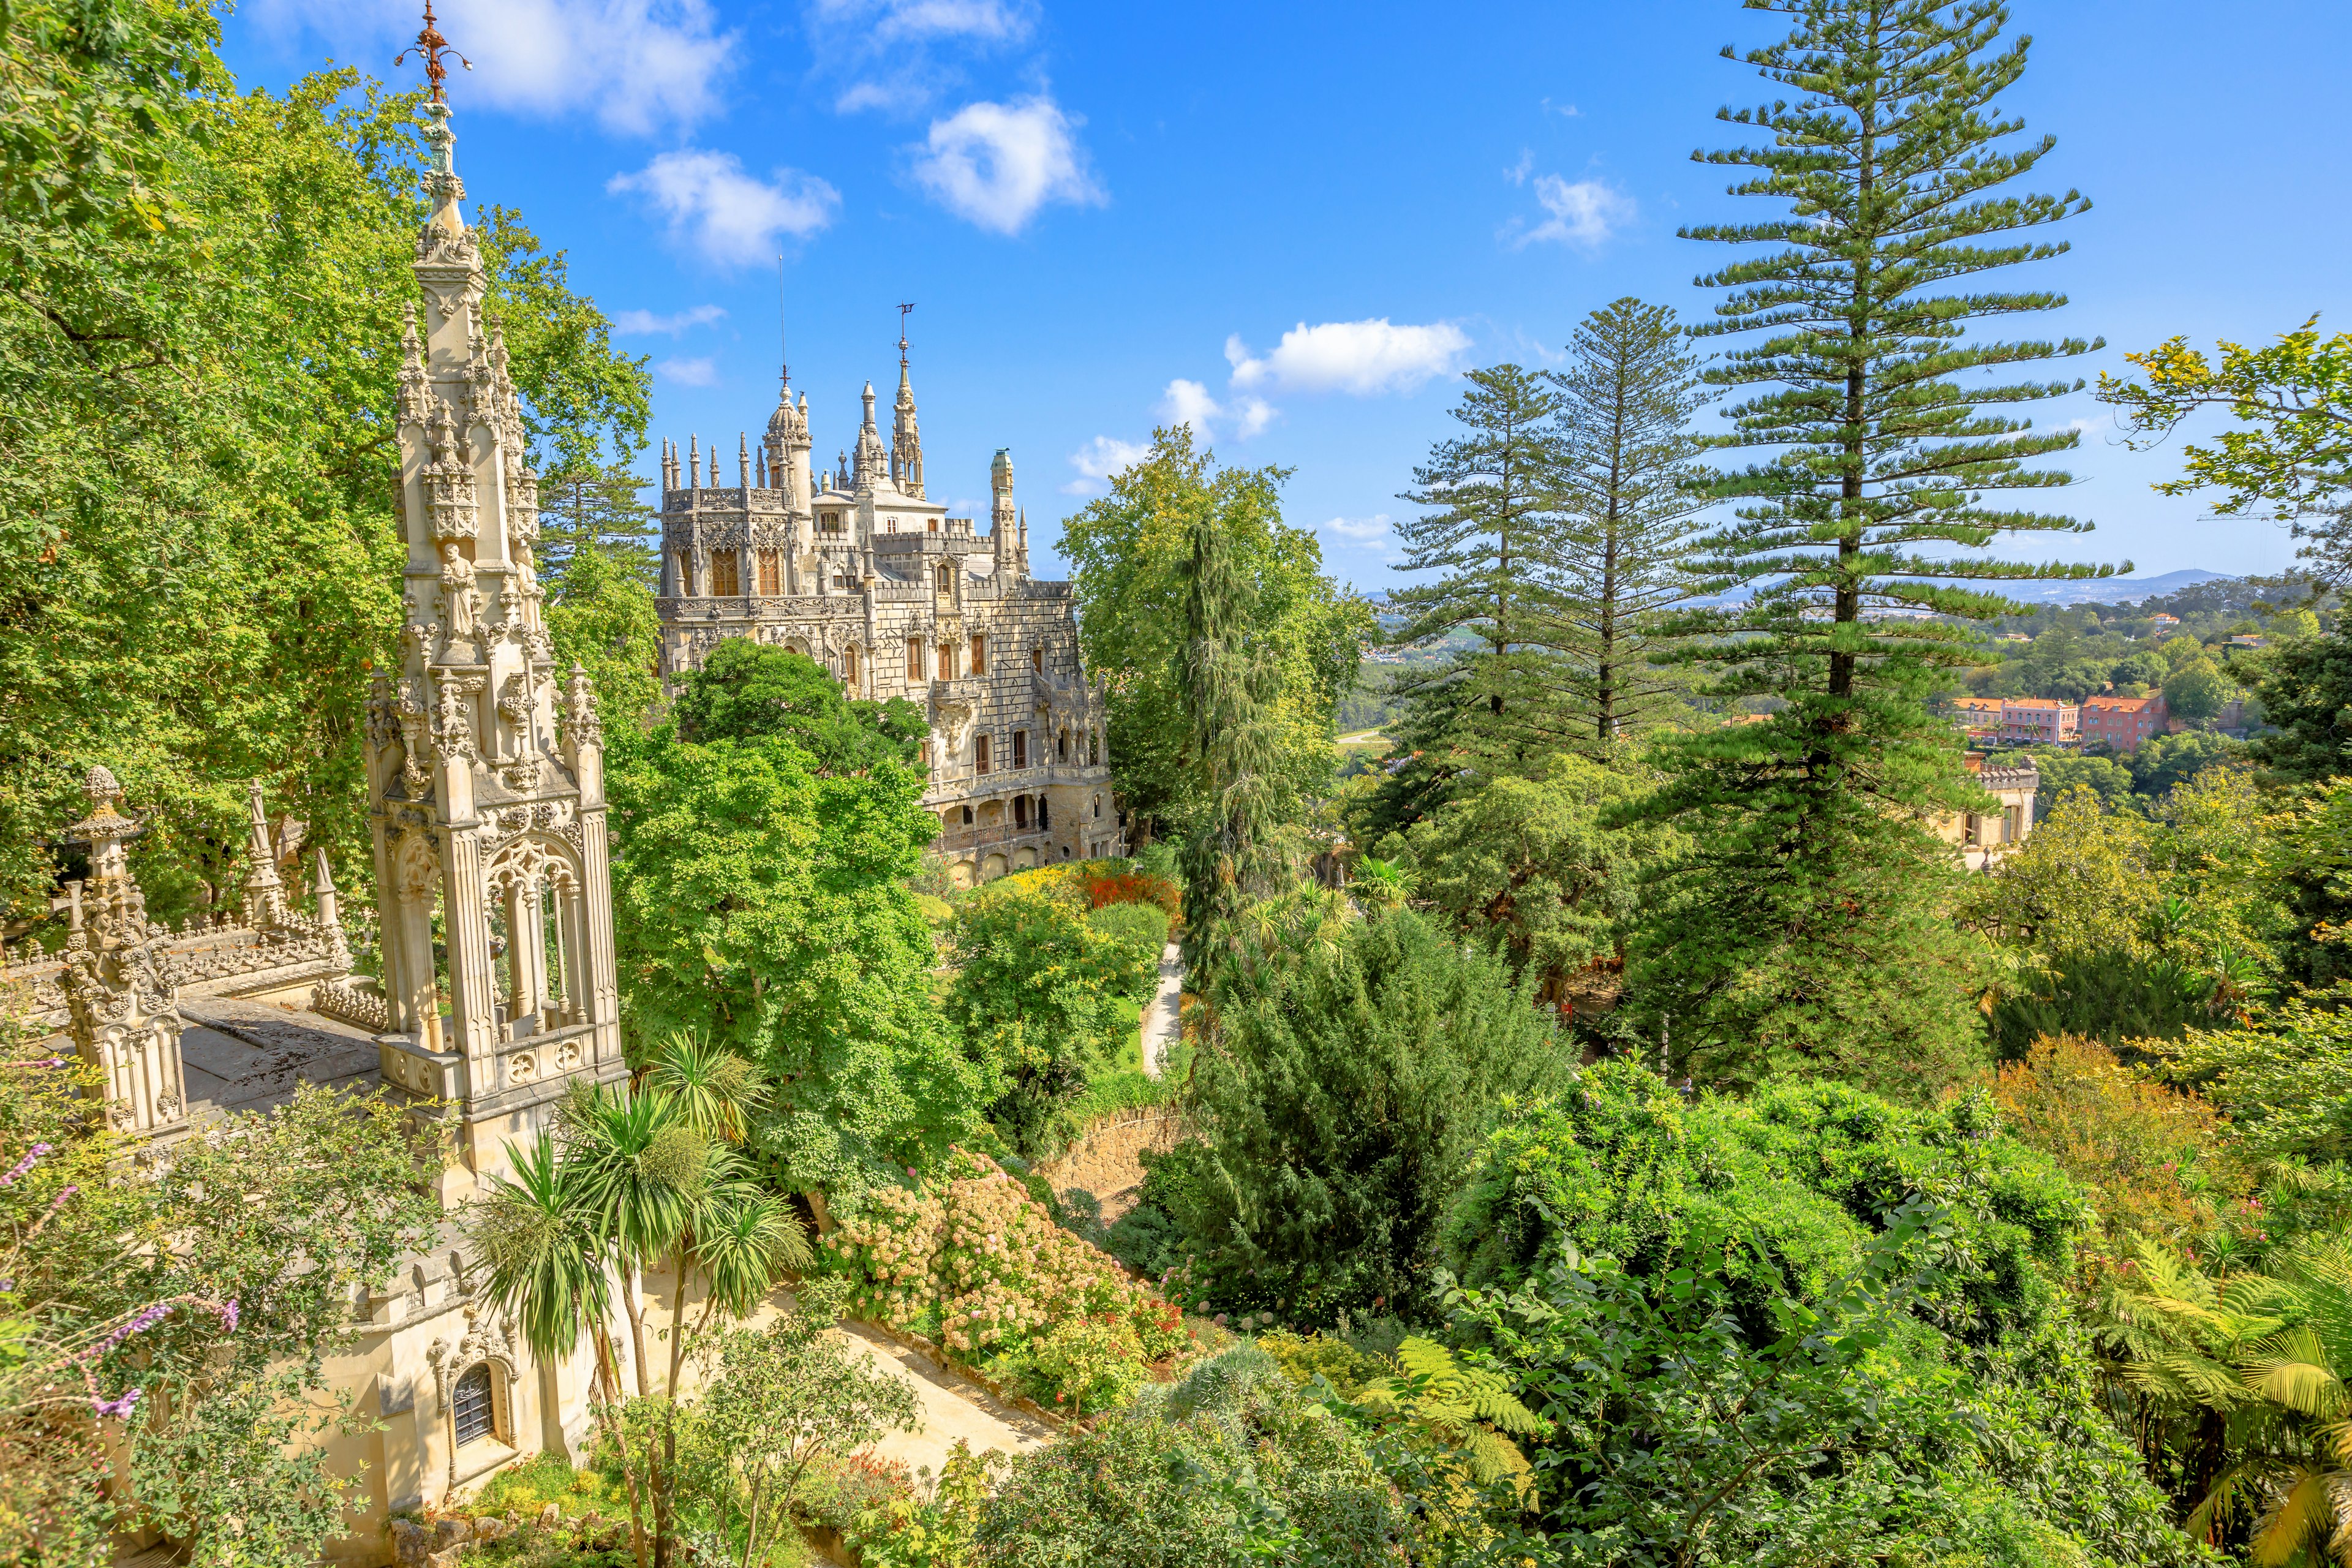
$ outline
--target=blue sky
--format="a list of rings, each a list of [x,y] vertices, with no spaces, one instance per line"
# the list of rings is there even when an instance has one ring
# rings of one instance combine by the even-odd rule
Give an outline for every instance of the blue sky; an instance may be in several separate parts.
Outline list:
[[[1752,69],[1719,58],[1781,29],[1727,0],[1423,5],[1057,4],[1034,0],[852,0],[709,5],[689,0],[446,0],[441,26],[477,67],[452,81],[460,166],[473,199],[516,205],[656,367],[656,435],[734,444],[773,406],[780,250],[794,384],[808,392],[819,458],[852,444],[863,380],[891,396],[899,301],[913,301],[914,372],[932,493],[984,515],[989,456],[1009,447],[1041,572],[1059,523],[1171,414],[1190,415],[1227,462],[1287,466],[1286,515],[1318,530],[1333,571],[1367,591],[1397,585],[1388,525],[1413,466],[1449,428],[1454,374],[1470,364],[1553,360],[1581,315],[1627,293],[1703,316],[1712,297],[1691,281],[1728,252],[1674,231],[1756,207],[1689,154],[1729,141],[1714,110],[1766,96]],[[2343,328],[2352,157],[2332,122],[2352,41],[2352,5],[2298,0],[2218,7],[2177,0],[2019,0],[2012,27],[2033,36],[2033,65],[2005,107],[2059,141],[2035,184],[2087,194],[2094,210],[2062,226],[2073,253],[2012,275],[2073,300],[2031,331],[2105,337],[2085,376],[2173,333],[2263,339],[2322,310]],[[2025,541],[2018,556],[2135,562],[2139,572],[2278,570],[2294,546],[2275,524],[2210,518],[2202,501],[2152,494],[2179,452],[2131,453],[2086,396],[2041,405],[2039,418],[2087,430],[2056,508],[2099,524],[2091,537]],[[228,23],[227,57],[247,85],[280,85],[332,58],[384,77],[417,18],[405,0],[252,0]]]

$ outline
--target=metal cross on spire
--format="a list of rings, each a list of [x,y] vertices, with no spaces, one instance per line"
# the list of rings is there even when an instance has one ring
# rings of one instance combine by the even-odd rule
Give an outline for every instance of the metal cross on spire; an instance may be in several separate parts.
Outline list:
[[[907,316],[916,306],[911,302],[905,302],[897,306],[901,314],[901,335],[898,344],[901,351],[902,370],[907,367],[908,344],[907,333]]]
[[[448,40],[438,32],[431,0],[425,0],[423,26],[414,44],[394,59],[395,68],[404,64],[411,53],[418,55],[424,63],[429,82],[431,102],[446,106],[444,89],[446,74],[443,55],[455,55],[468,72],[473,68],[470,60],[450,47]]]

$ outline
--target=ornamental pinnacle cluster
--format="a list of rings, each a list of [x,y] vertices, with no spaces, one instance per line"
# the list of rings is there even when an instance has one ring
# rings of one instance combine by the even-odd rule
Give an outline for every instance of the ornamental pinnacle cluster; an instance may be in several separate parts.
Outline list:
[[[453,1105],[463,1163],[476,1177],[502,1163],[505,1144],[543,1120],[573,1080],[610,1081],[625,1075],[618,1029],[599,720],[583,670],[557,673],[533,563],[538,493],[501,331],[482,317],[485,274],[462,217],[446,103],[427,104],[432,214],[420,233],[413,269],[424,299],[407,313],[397,404],[404,543],[402,649],[397,671],[378,674],[368,706],[368,779],[384,973],[383,1077],[391,1084]],[[445,928],[446,968],[436,960],[435,906]]]
[[[875,386],[865,384],[859,430],[827,474],[814,469],[809,401],[782,369],[779,399],[757,447],[740,434],[732,475],[722,475],[719,449],[695,437],[662,447],[663,543],[660,595],[663,675],[673,681],[700,665],[724,637],[747,637],[807,656],[823,664],[855,699],[904,698],[925,710],[931,730],[922,755],[931,780],[922,804],[942,820],[935,847],[959,887],[1045,863],[1126,852],[1110,792],[1102,691],[1082,668],[1071,584],[1032,578],[1024,516],[1015,502],[1011,456],[999,448],[989,468],[991,526],[985,537],[929,492],[904,326],[892,433],[887,444],[877,425]]]

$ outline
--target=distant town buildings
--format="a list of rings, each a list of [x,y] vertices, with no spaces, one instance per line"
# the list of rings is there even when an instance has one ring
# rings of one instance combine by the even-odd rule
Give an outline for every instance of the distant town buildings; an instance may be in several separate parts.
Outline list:
[[[2082,705],[2078,731],[2083,744],[2103,741],[2117,753],[2131,752],[2143,742],[2166,731],[2168,714],[2161,689],[2138,698],[2103,695],[2087,698]]]
[[[1980,752],[1969,752],[1965,759],[1968,769],[1999,803],[1997,811],[1953,815],[1937,824],[1940,837],[1961,847],[1966,867],[1971,870],[1984,870],[2029,836],[2034,822],[2034,805],[2038,785],[2038,764],[2031,754],[1990,758]]]

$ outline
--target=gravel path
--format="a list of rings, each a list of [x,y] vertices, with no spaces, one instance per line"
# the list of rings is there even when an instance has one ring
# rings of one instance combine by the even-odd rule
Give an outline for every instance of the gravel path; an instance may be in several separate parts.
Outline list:
[[[1160,968],[1158,990],[1141,1022],[1141,1055],[1143,1070],[1149,1077],[1159,1078],[1168,1047],[1181,1037],[1181,1001],[1184,977],[1179,944],[1171,941],[1163,952]]]

